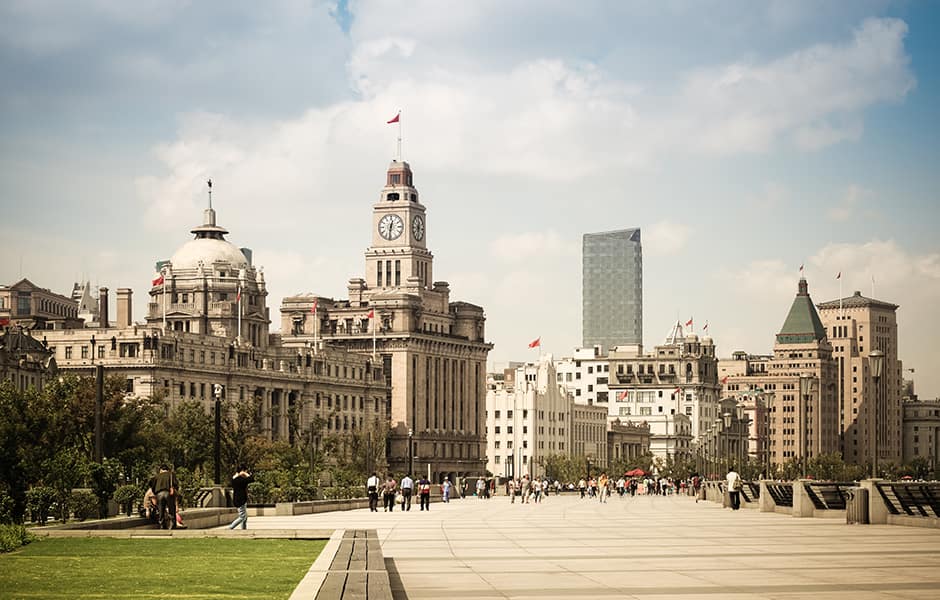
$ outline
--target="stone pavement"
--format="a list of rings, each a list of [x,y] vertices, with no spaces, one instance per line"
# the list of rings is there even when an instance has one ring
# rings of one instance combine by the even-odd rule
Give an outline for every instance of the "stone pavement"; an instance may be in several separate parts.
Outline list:
[[[686,497],[613,497],[606,505],[572,496],[551,497],[541,504],[510,504],[506,496],[486,500],[468,499],[433,505],[430,512],[371,513],[363,510],[289,517],[251,517],[248,526],[253,529],[376,529],[388,568],[394,597],[411,599],[536,598],[540,600],[600,597],[659,600],[724,599],[927,599],[940,598],[940,534],[937,530],[883,525],[846,525],[843,520],[799,518],[753,510],[733,511]]]

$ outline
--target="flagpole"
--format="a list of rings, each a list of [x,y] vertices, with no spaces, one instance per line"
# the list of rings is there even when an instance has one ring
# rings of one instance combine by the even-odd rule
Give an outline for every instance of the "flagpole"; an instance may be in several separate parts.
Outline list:
[[[402,128],[401,109],[399,109],[398,114],[399,114],[398,123],[399,128],[398,137],[398,161],[401,162],[402,154]]]
[[[372,323],[373,342],[372,356],[373,364],[376,360],[376,319],[374,313],[374,307],[372,310],[373,318],[371,319]]]
[[[237,313],[237,338],[239,342],[241,341],[242,331],[242,314],[241,291],[241,283],[239,280],[237,295],[238,312]]]

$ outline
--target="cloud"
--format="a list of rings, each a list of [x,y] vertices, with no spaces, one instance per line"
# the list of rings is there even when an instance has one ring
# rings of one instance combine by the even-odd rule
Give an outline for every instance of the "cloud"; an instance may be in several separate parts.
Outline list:
[[[831,220],[839,222],[845,222],[858,215],[863,207],[861,203],[863,199],[867,199],[873,196],[873,192],[855,184],[851,184],[846,191],[841,200],[838,204],[829,209],[828,215]],[[867,215],[869,211],[865,211]]]
[[[500,260],[510,262],[515,262],[535,259],[549,259],[561,255],[580,255],[580,248],[577,243],[570,240],[563,239],[557,232],[552,230],[544,232],[526,232],[515,234],[509,234],[498,237],[489,244],[489,252],[491,256]]]
[[[645,228],[643,232],[643,244],[644,254],[650,256],[669,256],[679,254],[686,246],[691,236],[691,227],[685,224],[677,223],[667,219],[653,224]]]

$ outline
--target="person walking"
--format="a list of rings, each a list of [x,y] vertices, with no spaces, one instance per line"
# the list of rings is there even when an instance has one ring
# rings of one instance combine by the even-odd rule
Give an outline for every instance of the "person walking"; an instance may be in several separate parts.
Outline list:
[[[409,474],[407,475],[401,480],[400,485],[401,491],[403,498],[402,510],[406,511],[410,511],[411,505],[411,501],[414,488],[414,481]]]
[[[150,483],[157,500],[158,521],[163,529],[175,529],[176,525],[176,500],[175,496],[178,492],[178,482],[174,472],[170,470],[166,464],[162,464],[159,468],[159,472]],[[166,516],[169,511],[169,520]]]
[[[511,500],[511,504],[515,504],[516,488],[516,483],[514,478],[510,478],[507,482],[507,492],[509,495]]]
[[[444,503],[449,503],[450,499],[450,496],[453,486],[448,477],[446,477],[441,485],[442,499]]]
[[[606,472],[602,472],[597,483],[598,487],[599,495],[599,499],[600,503],[606,503],[609,492],[609,479]]]
[[[383,500],[384,510],[387,512],[393,512],[395,504],[395,498],[397,486],[397,483],[390,473],[388,474],[383,489]]]
[[[248,498],[247,491],[248,485],[254,481],[252,476],[243,465],[232,477],[233,498],[233,502],[237,508],[238,514],[235,520],[229,525],[229,529],[233,531],[239,524],[243,530],[247,528],[247,506]]]
[[[366,484],[369,501],[369,508],[371,512],[377,512],[378,494],[378,489],[381,482],[374,471],[371,476],[367,480]]]
[[[581,499],[585,498],[586,486],[586,482],[584,478],[579,479],[578,487]]]
[[[423,476],[418,482],[418,486],[420,509],[422,511],[429,510],[431,485],[429,480]]]
[[[732,510],[738,510],[740,507],[740,491],[743,487],[743,481],[739,474],[731,467],[726,477],[727,487],[729,495],[729,499]]]

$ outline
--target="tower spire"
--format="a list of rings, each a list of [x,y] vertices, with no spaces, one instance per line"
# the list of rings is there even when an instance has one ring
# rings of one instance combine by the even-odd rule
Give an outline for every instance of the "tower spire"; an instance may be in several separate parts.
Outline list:
[[[211,178],[207,180],[208,190],[208,198],[209,206],[208,206],[211,211],[212,207],[212,182]]]

